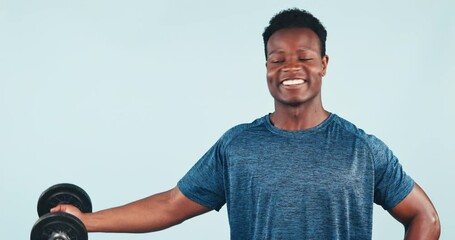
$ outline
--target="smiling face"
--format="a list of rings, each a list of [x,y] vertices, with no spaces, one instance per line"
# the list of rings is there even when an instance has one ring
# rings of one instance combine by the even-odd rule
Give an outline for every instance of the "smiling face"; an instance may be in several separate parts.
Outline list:
[[[275,101],[275,107],[295,107],[319,104],[322,109],[321,96],[321,89],[322,77],[325,75],[328,62],[328,56],[321,57],[320,44],[318,36],[311,30],[307,28],[290,28],[280,30],[274,33],[267,42],[267,81],[269,90]]]

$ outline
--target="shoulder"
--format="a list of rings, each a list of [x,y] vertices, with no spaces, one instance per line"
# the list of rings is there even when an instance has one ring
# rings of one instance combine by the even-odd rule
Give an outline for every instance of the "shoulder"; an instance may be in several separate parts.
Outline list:
[[[369,133],[358,127],[353,123],[335,114],[333,122],[340,128],[346,132],[347,134],[351,134],[352,136],[361,140],[368,144],[374,144],[378,142],[382,142],[381,140],[374,135]]]
[[[240,136],[244,135],[244,134],[249,132],[254,129],[259,127],[264,126],[266,116],[265,116],[258,118],[253,121],[249,123],[245,123],[239,124],[231,128],[225,132],[222,136],[219,141],[222,145],[227,145],[234,140]]]
[[[334,125],[341,131],[346,135],[352,138],[357,142],[362,142],[365,146],[369,148],[372,153],[376,152],[379,150],[383,150],[388,148],[383,141],[378,138],[374,135],[369,133],[358,127],[353,123],[335,114],[333,121]]]

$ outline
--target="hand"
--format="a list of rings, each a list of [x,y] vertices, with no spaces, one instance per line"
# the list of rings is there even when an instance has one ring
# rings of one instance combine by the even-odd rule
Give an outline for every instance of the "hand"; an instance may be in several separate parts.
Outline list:
[[[72,215],[84,222],[83,220],[83,216],[84,214],[76,207],[72,205],[66,204],[61,204],[55,207],[50,210],[51,213],[58,212],[64,212]]]

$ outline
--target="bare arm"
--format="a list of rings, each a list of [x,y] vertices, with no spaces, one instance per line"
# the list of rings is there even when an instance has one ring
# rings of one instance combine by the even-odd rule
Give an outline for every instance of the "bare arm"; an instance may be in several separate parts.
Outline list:
[[[439,239],[440,233],[440,224],[438,215],[433,205],[428,197],[419,185],[416,183],[410,194],[401,202],[395,207],[389,210],[390,214],[404,225],[406,233],[405,235],[405,239],[411,239],[416,240],[421,239],[428,240]]]
[[[81,219],[89,232],[129,232],[131,233],[150,232],[164,229],[180,223],[190,218],[207,212],[212,210],[189,199],[181,193],[177,186],[171,190],[148,197],[122,206],[104,210],[93,213],[80,213],[77,208],[69,205],[60,205],[50,210],[53,212],[63,211],[72,214]]]

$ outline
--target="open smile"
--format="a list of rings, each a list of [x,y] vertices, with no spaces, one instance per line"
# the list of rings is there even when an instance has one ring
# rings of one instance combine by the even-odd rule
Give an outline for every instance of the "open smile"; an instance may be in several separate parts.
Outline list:
[[[281,80],[281,84],[285,86],[292,86],[299,85],[307,83],[307,81],[303,79],[287,79],[282,81]]]

